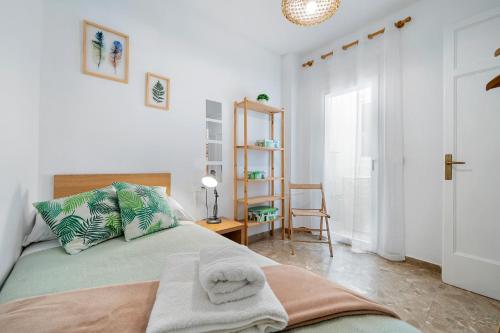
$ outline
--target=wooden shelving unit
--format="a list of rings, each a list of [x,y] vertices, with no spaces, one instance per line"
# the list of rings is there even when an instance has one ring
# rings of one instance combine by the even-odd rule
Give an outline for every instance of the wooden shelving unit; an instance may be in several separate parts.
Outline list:
[[[247,222],[248,229],[249,228],[256,227],[264,225],[273,223],[279,221],[284,221],[284,217],[280,216],[274,220],[265,222]],[[244,220],[237,221],[243,224],[244,224]]]
[[[284,174],[285,157],[284,132],[284,110],[254,101],[250,100],[245,97],[242,101],[234,103],[234,133],[233,137],[234,143],[234,219],[244,224],[244,244],[248,246],[248,228],[257,227],[263,225],[270,225],[272,235],[274,232],[274,223],[281,221],[281,238],[284,239],[285,225],[284,227],[285,193],[285,181]],[[248,132],[249,114],[252,112],[266,113],[269,118],[269,133],[271,139],[275,139],[275,122],[278,115],[280,123],[280,148],[267,148],[254,145],[248,142]],[[248,179],[248,161],[249,159],[248,152],[252,150],[265,152],[269,154],[269,165],[267,178],[263,179]],[[248,220],[248,211],[249,205],[264,203],[270,203],[273,207],[278,200],[281,203],[279,212],[281,216],[272,221],[264,222],[252,222]],[[265,195],[249,197],[248,188],[254,184],[261,184],[268,183],[268,193]],[[243,140],[243,144],[238,144],[238,111],[243,111],[243,133],[241,133]],[[238,152],[243,150],[243,158],[244,172],[243,177],[238,177]],[[275,172],[275,153],[280,153],[280,172],[277,176]],[[243,205],[243,218],[238,218],[239,207]],[[243,185],[243,196],[239,196],[239,185]],[[276,182],[280,184],[278,193],[275,192]]]
[[[257,196],[245,198],[240,198],[238,199],[238,203],[258,204],[260,203],[273,202],[275,201],[285,199],[283,198],[285,197],[269,195],[271,196]]]
[[[264,179],[247,179],[248,182],[251,183],[255,182],[260,183],[274,181],[278,180],[282,180],[284,178],[282,177],[268,177]],[[243,178],[237,178],[237,181],[241,182],[246,180]]]
[[[252,150],[277,151],[282,151],[285,149],[283,148],[269,148],[252,145],[251,145],[246,146],[246,147],[248,150]],[[245,146],[236,146],[236,148],[240,149],[244,149],[245,147]]]

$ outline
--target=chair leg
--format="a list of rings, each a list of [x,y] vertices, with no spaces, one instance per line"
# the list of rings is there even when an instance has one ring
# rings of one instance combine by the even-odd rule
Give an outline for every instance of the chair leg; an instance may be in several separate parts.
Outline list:
[[[291,247],[291,254],[294,255],[295,253],[294,243],[293,238],[293,226],[292,217],[290,214],[289,221],[289,227],[288,225],[289,231],[289,235]]]
[[[328,240],[329,249],[330,253],[330,257],[333,257],[333,252],[331,240],[330,233],[329,221],[327,217],[325,217],[326,224],[326,228]]]
[[[285,218],[281,219],[281,240],[284,240],[285,238],[285,219],[283,219]]]
[[[320,229],[319,240],[322,240],[323,224],[323,215],[320,220]]]
[[[292,222],[291,223],[292,216],[291,209],[289,210],[288,219],[288,228],[287,235],[288,239],[292,239],[290,237],[290,226]]]

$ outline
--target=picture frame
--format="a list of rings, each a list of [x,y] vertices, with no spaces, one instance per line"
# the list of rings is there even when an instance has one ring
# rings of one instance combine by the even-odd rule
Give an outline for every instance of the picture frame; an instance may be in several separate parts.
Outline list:
[[[125,34],[98,24],[85,20],[83,22],[82,55],[82,71],[84,74],[115,81],[127,84],[129,75],[129,36]]]
[[[166,77],[152,73],[148,72],[146,75],[146,82],[145,105],[148,107],[150,107],[168,111],[170,108],[170,79]]]

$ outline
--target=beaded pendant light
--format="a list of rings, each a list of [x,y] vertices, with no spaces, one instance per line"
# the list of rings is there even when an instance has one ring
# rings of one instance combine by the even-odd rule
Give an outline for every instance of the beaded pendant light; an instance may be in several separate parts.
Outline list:
[[[309,26],[318,24],[328,19],[334,15],[340,5],[340,0],[282,0],[282,12],[286,19],[295,24],[303,26]]]

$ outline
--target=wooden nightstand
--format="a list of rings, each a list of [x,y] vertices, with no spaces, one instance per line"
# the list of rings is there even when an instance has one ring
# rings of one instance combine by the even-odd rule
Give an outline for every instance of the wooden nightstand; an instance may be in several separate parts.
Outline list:
[[[242,244],[244,237],[243,238],[244,226],[242,223],[233,220],[222,218],[222,222],[218,224],[208,224],[204,219],[195,223],[203,227],[213,231],[229,239],[230,239],[239,244]]]

